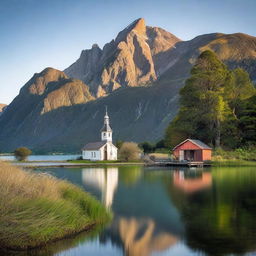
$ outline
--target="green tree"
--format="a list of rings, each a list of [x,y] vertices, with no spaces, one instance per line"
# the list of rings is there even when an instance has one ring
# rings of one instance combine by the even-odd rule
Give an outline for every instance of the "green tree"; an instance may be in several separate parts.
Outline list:
[[[201,139],[208,143],[220,147],[221,131],[221,126],[225,119],[230,114],[230,110],[226,102],[223,97],[225,85],[227,83],[228,71],[227,67],[221,62],[213,52],[207,50],[201,53],[191,71],[191,77],[187,79],[185,85],[180,92],[180,109],[177,116],[166,130],[166,140],[167,144],[172,146],[176,143],[188,137],[193,137]]]
[[[242,101],[248,98],[249,98],[255,94],[255,89],[249,77],[249,75],[246,71],[241,68],[237,68],[230,72],[228,76],[228,80],[227,84],[225,88],[225,98],[228,100],[230,108],[231,108],[233,113],[236,117],[238,109],[241,104]]]
[[[15,157],[18,161],[22,161],[26,160],[26,159],[30,154],[31,156],[32,151],[29,149],[25,147],[21,147],[17,148],[14,152]]]
[[[165,147],[165,142],[163,138],[162,140],[160,140],[155,144],[155,148],[158,149],[166,148]]]
[[[152,144],[148,142],[143,142],[139,144],[139,146],[143,151],[145,153],[149,153],[154,152],[155,149],[155,145]]]
[[[255,95],[250,98],[244,101],[241,107],[240,112],[238,112],[239,123],[239,127],[241,131],[242,135],[242,141],[243,147],[245,144],[250,145],[256,145],[256,95]]]

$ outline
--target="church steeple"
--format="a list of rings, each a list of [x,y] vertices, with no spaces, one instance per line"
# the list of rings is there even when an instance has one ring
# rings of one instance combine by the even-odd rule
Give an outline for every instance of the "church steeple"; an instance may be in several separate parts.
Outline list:
[[[108,141],[112,142],[112,130],[109,124],[109,118],[107,110],[107,105],[106,107],[106,112],[104,118],[104,124],[101,130],[101,140],[104,141]]]

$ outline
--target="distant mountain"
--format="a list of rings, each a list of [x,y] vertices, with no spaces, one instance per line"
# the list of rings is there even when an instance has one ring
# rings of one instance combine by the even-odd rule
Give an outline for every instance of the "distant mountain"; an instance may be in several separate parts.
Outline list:
[[[119,139],[139,142],[144,141],[154,141],[161,139],[168,124],[177,113],[178,107],[179,91],[189,74],[191,68],[199,54],[206,49],[212,49],[230,68],[241,67],[248,71],[252,79],[256,82],[256,38],[251,36],[239,33],[230,35],[217,33],[199,36],[189,41],[182,41],[168,32],[160,28],[145,26],[144,19],[138,19],[118,34],[116,38],[101,49],[95,44],[90,50],[82,51],[80,58],[63,72],[50,68],[34,75],[21,90],[19,94],[0,117],[0,151],[11,151],[17,147],[23,145],[39,152],[61,151],[66,152],[78,152],[85,143],[99,139],[99,131],[102,125],[105,105],[108,106],[112,127],[114,131],[114,140]]]

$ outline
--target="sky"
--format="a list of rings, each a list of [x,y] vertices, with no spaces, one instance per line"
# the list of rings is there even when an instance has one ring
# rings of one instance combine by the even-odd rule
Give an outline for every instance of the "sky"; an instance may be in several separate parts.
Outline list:
[[[62,70],[72,64],[79,56],[83,49],[91,48],[92,44],[97,43],[101,48],[106,43],[116,37],[117,33],[138,18],[144,18],[147,25],[161,27],[172,33],[183,40],[189,40],[201,34],[217,32],[228,33],[241,32],[256,36],[256,0],[136,0],[19,0],[0,0],[0,103],[9,104],[18,94],[20,89],[34,74],[40,72],[47,67],[51,67]]]

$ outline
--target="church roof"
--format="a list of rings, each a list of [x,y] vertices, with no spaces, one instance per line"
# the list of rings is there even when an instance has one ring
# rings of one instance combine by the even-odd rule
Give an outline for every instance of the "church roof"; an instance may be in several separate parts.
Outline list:
[[[106,141],[103,141],[99,142],[94,142],[88,143],[81,149],[84,150],[98,150],[106,144],[107,144],[107,143],[112,145],[113,147],[118,148],[111,142]]]
[[[87,143],[83,148],[83,150],[97,150],[99,149],[107,143],[107,141],[100,141],[102,142],[97,142]]]

